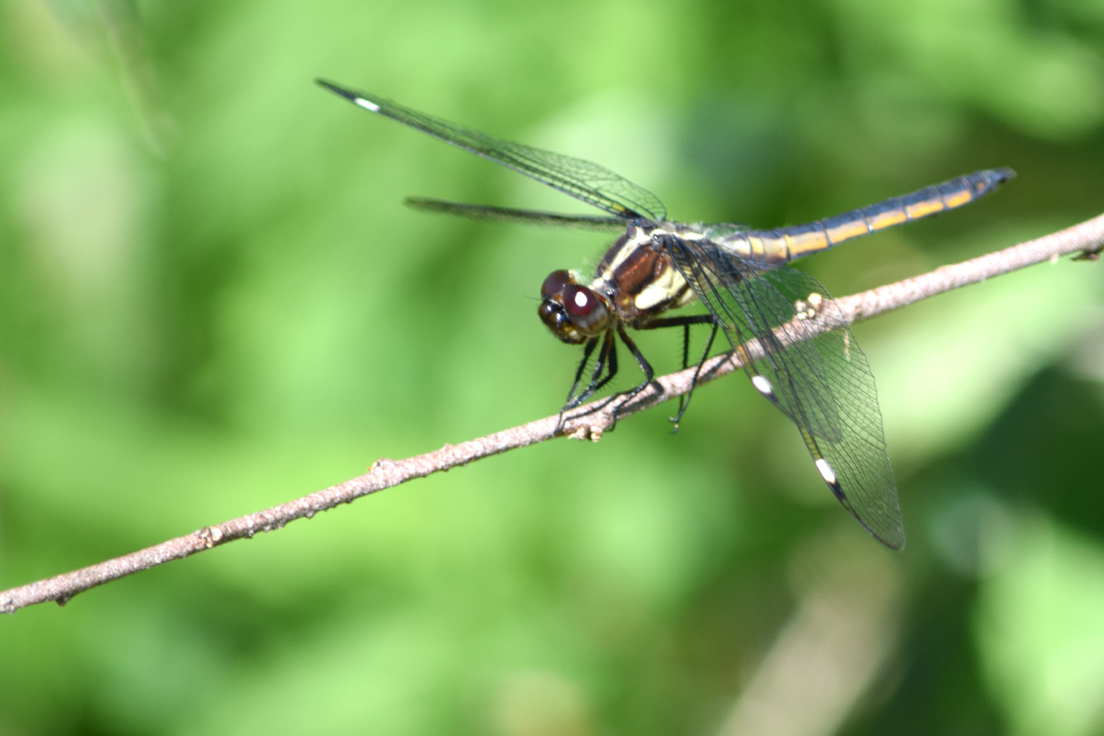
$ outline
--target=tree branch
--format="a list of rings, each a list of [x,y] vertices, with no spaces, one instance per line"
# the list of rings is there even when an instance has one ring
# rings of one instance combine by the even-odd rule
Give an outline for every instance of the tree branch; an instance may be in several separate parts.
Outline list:
[[[629,401],[623,395],[597,401],[575,410],[557,432],[558,416],[550,417],[400,461],[380,459],[364,475],[275,507],[228,521],[120,557],[0,593],[0,612],[11,613],[20,608],[52,600],[62,605],[75,595],[103,583],[236,540],[283,527],[288,522],[325,511],[371,493],[480,459],[561,436],[597,441],[617,420],[688,392],[690,388],[694,367],[657,378],[652,386]],[[932,296],[1048,260],[1054,262],[1061,256],[1080,252],[1083,259],[1094,259],[1104,246],[1104,214],[1070,228],[968,261],[943,267],[919,276],[835,300],[839,311],[835,319],[851,324]],[[710,358],[703,368],[698,384],[713,380],[741,367],[731,352]],[[755,357],[754,345],[747,352]]]

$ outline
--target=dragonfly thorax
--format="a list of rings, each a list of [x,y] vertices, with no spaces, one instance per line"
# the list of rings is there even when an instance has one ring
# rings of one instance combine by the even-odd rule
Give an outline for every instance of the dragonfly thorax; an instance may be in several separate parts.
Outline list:
[[[595,292],[606,294],[621,322],[631,327],[641,327],[667,310],[682,307],[696,297],[663,244],[663,239],[669,235],[681,236],[681,232],[670,231],[664,224],[647,227],[631,226],[611,247],[599,262],[591,287]]]

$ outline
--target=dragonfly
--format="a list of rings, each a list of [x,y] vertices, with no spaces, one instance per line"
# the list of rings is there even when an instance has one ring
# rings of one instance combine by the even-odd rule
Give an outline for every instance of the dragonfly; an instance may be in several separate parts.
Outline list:
[[[598,164],[494,137],[408,108],[374,94],[355,91],[319,78],[317,83],[361,108],[392,119],[516,171],[604,211],[605,215],[575,215],[410,197],[405,202],[416,209],[486,220],[620,232],[589,280],[578,270],[556,270],[543,281],[538,317],[564,343],[583,346],[583,354],[563,411],[576,408],[606,386],[618,372],[617,341],[629,349],[646,379],[629,393],[630,399],[653,382],[655,372],[627,331],[679,327],[683,328],[683,368],[688,366],[690,326],[708,324],[712,330],[692,378],[691,389],[674,419],[676,429],[718,333],[722,332],[754,388],[795,424],[819,474],[835,497],[866,531],[889,548],[903,549],[905,537],[896,486],[887,451],[873,374],[842,313],[817,279],[786,264],[801,257],[828,249],[847,240],[963,206],[993,191],[1016,174],[1008,167],[978,171],[843,214],[806,224],[759,230],[736,224],[690,224],[669,220],[664,206],[656,195]],[[665,316],[696,301],[704,305],[706,314]]]

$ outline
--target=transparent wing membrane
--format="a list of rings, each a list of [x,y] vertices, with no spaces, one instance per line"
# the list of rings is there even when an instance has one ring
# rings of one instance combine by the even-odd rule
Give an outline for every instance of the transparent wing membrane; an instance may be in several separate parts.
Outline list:
[[[669,236],[665,243],[677,266],[722,327],[734,349],[752,358],[744,366],[754,385],[796,424],[823,478],[849,512],[877,539],[896,550],[904,546],[904,535],[894,479],[887,454],[874,381],[867,362],[849,328],[843,325],[827,292],[814,278],[789,267],[764,272],[735,258],[710,241],[692,242]],[[840,325],[823,331],[823,323]]]
[[[626,226],[625,221],[621,218],[583,215],[569,215],[472,204],[455,203],[429,198],[409,197],[404,200],[404,204],[414,209],[430,212],[460,216],[470,219],[487,220],[534,225],[566,227],[609,232],[623,232]]]
[[[372,94],[352,91],[319,78],[318,83],[342,97],[365,109],[388,117],[501,164],[619,217],[630,219],[640,217],[663,221],[666,215],[665,207],[655,195],[598,164],[496,138],[416,111]]]

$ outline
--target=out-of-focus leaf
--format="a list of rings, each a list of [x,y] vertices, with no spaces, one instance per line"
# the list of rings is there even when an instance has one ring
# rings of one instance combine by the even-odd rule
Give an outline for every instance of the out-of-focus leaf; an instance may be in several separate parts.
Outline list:
[[[988,681],[1015,734],[1078,736],[1096,733],[1104,721],[1104,546],[1096,540],[1080,537],[1043,518],[1024,518],[1006,541],[1001,568],[983,581],[976,621],[977,640]]]

